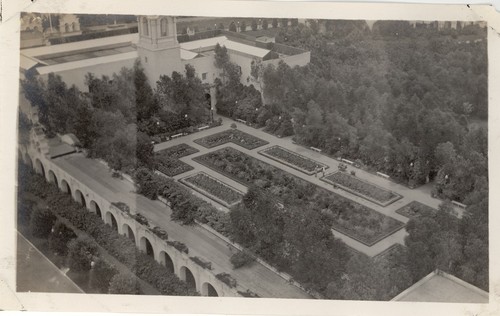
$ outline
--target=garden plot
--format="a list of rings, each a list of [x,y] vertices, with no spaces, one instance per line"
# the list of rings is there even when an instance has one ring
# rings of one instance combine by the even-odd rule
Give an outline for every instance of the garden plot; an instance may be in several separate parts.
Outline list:
[[[250,150],[268,144],[268,142],[256,137],[236,129],[230,129],[198,139],[194,140],[194,142],[202,146],[208,148],[212,148],[224,144],[231,142],[235,144]]]
[[[358,178],[357,177],[341,171],[338,171],[321,178],[322,181],[329,183],[351,193],[359,196],[377,204],[382,206],[386,206],[402,198],[402,196],[398,194]]]
[[[200,193],[225,206],[229,208],[239,203],[243,197],[244,193],[225,183],[209,175],[204,172],[200,172],[178,180],[182,183]]]
[[[421,216],[428,216],[435,213],[436,211],[435,209],[416,201],[413,201],[395,211],[397,213],[411,219]]]
[[[248,155],[231,147],[225,147],[192,159],[246,186],[256,185],[269,191],[281,200],[290,203],[296,203],[322,212],[324,220],[334,229],[366,245],[370,246],[374,244],[404,227],[404,223],[369,208],[293,175],[287,172]]]
[[[326,165],[299,154],[277,145],[262,150],[258,152],[260,154],[274,160],[291,167],[302,172],[306,174],[311,175],[320,170],[330,168]]]
[[[183,157],[199,152],[198,150],[186,144],[178,144],[180,145],[173,146],[157,152],[155,154],[156,169],[160,172],[168,176],[172,177],[194,169],[193,167],[177,159]]]

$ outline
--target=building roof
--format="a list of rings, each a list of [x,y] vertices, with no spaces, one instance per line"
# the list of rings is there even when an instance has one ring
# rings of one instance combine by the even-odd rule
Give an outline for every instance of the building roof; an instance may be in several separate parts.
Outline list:
[[[270,50],[257,47],[240,43],[230,40],[225,36],[218,36],[220,37],[215,37],[182,43],[180,44],[181,48],[187,50],[191,51],[195,51],[199,50],[201,51],[211,49],[218,44],[225,47],[229,50],[253,56],[262,58],[268,54]]]
[[[38,64],[43,64],[42,62],[34,58],[25,56],[24,55],[20,55],[20,68],[23,70],[28,70],[32,68]]]
[[[61,44],[56,45],[44,46],[33,48],[25,49],[21,50],[21,54],[30,57],[34,57],[47,55],[51,55],[61,53],[67,53],[67,52],[84,50],[101,46],[107,46],[117,44],[130,42],[135,44],[138,40],[138,33],[129,34],[102,38]]]
[[[131,52],[117,54],[101,57],[86,59],[70,62],[59,64],[38,67],[37,70],[40,75],[48,74],[52,72],[56,73],[58,72],[93,66],[101,64],[106,64],[118,61],[133,59],[135,60],[138,56],[138,51],[133,51]]]
[[[180,55],[182,60],[190,60],[195,58],[199,56],[199,54],[188,50],[182,49],[180,49]]]
[[[392,301],[419,302],[439,302],[462,303],[489,303],[489,294],[482,290],[458,278],[439,270],[436,270],[425,277],[392,299]]]

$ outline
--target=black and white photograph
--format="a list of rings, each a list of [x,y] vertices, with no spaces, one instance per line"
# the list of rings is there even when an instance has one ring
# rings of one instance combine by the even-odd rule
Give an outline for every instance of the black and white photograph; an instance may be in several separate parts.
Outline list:
[[[127,311],[106,306],[107,299],[140,304],[130,311],[147,312],[141,301],[151,299],[220,305],[240,298],[247,307],[272,302],[279,304],[321,304],[328,309],[310,314],[334,314],[335,304],[383,302],[386,309],[430,303],[439,310],[459,303],[479,311],[498,299],[498,279],[492,278],[491,217],[492,156],[492,107],[490,93],[491,34],[498,35],[486,18],[476,15],[444,18],[371,18],[333,15],[331,19],[286,12],[287,3],[274,3],[268,11],[255,2],[251,15],[234,5],[227,12],[221,8],[214,14],[176,9],[87,12],[83,10],[24,10],[17,15],[18,61],[10,79],[17,104],[8,106],[15,119],[12,143],[12,206],[12,234],[13,295],[52,295],[67,294],[75,301],[88,296],[93,307],[78,303],[60,311]],[[251,308],[239,312],[251,315]],[[317,3],[314,10],[328,5]]]

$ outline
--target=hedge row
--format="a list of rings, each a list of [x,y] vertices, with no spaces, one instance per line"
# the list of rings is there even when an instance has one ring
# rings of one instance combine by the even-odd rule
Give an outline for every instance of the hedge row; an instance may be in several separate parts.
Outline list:
[[[45,197],[46,202],[51,211],[65,218],[73,225],[77,228],[89,234],[102,247],[132,271],[136,276],[152,285],[161,293],[165,295],[199,295],[193,290],[189,289],[186,283],[178,279],[178,277],[170,272],[163,266],[147,255],[137,249],[134,243],[126,237],[120,235],[97,216],[91,213],[72,200],[70,196],[57,190],[55,186],[47,186],[44,178],[39,175],[32,173],[27,177],[25,172],[20,172],[22,175],[20,181],[24,182],[20,186],[24,192],[29,192],[41,198]]]

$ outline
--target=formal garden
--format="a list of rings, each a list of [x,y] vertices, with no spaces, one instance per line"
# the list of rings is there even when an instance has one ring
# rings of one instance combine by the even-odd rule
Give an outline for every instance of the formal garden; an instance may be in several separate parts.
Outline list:
[[[250,150],[260,147],[264,145],[268,144],[268,142],[259,138],[246,133],[236,129],[230,129],[195,140],[194,142],[202,146],[208,148],[212,148],[224,144],[231,142],[235,144],[243,147]]]
[[[231,147],[226,147],[192,159],[214,170],[247,186],[253,185],[265,189],[282,201],[297,203],[314,210],[321,212],[325,221],[335,229],[369,246],[372,245],[403,227],[404,223],[384,215],[364,206],[295,176],[289,173],[243,153]]]
[[[438,211],[437,210],[417,201],[413,201],[397,210],[396,209],[396,213],[412,219],[422,216],[430,216],[436,213]]]
[[[298,170],[309,175],[311,175],[316,172],[320,169],[326,169],[330,167],[299,154],[277,145],[265,149],[258,152],[262,155]]]
[[[240,202],[244,194],[244,193],[217,179],[203,172],[200,172],[193,175],[191,175],[180,180],[180,182],[200,193],[206,196],[227,207],[231,207]]]
[[[341,171],[337,171],[321,178],[321,180],[354,194],[362,197],[381,206],[386,206],[403,197],[398,194],[358,178],[355,176]]]

